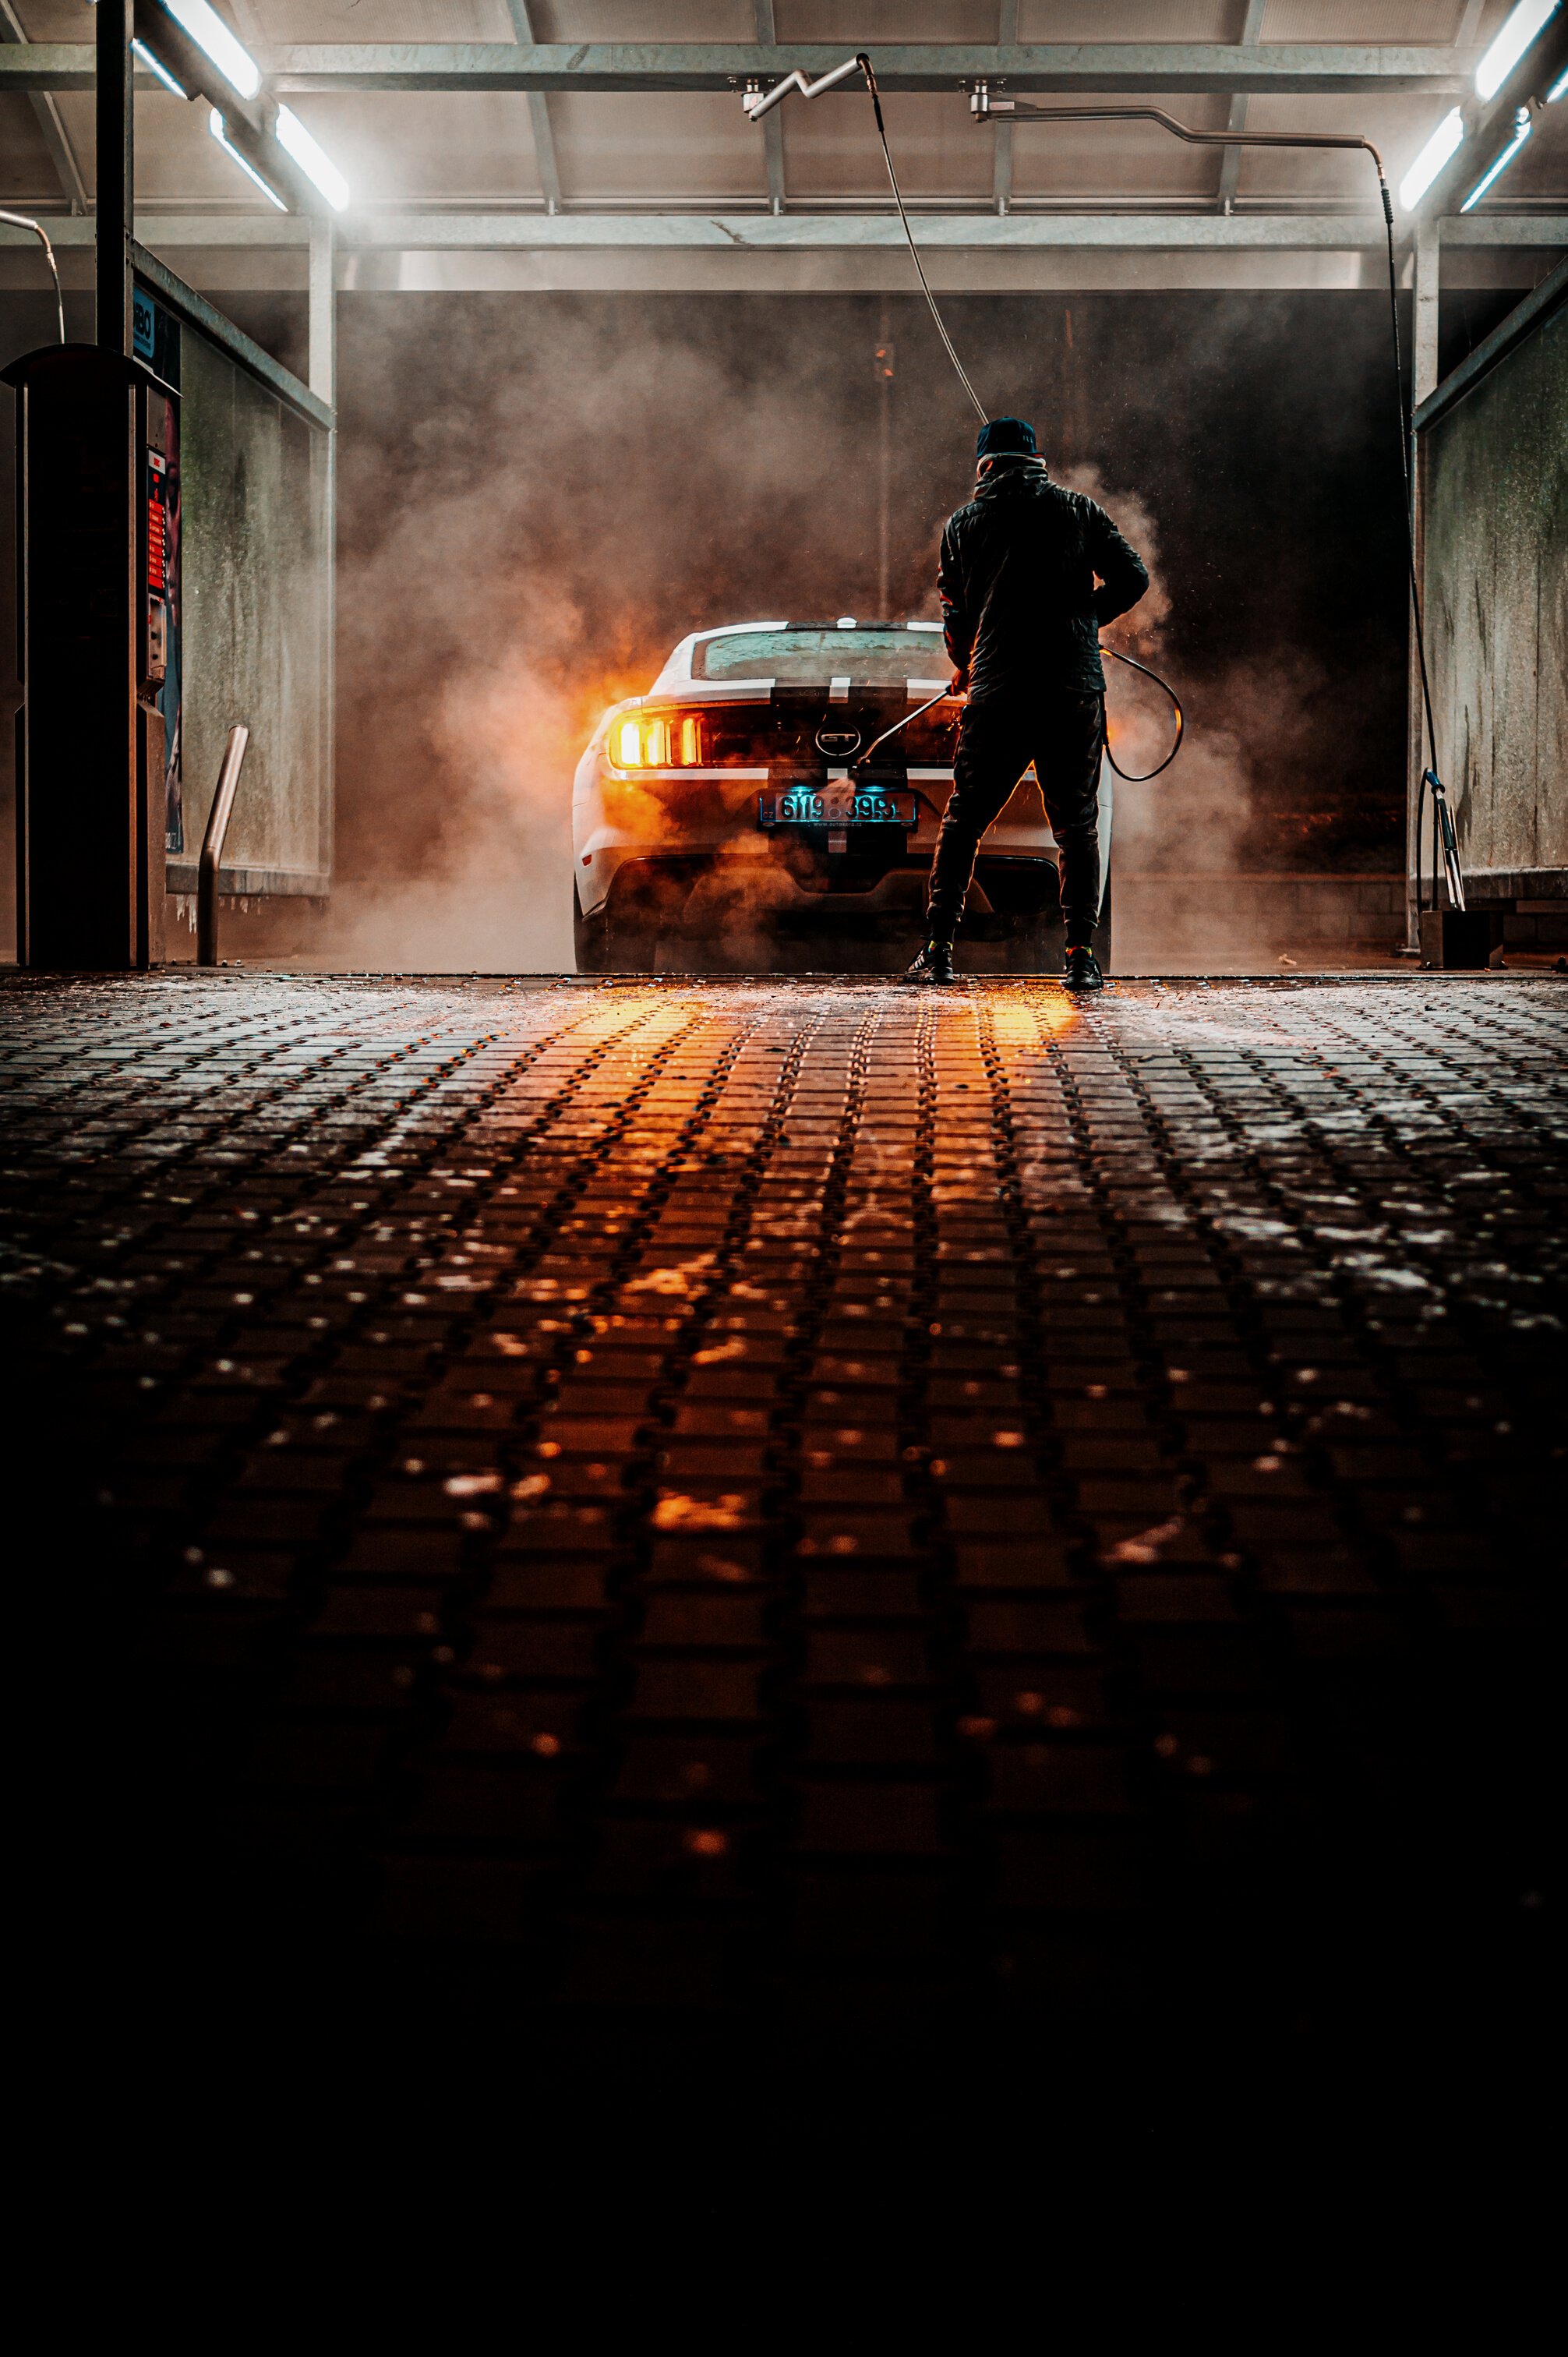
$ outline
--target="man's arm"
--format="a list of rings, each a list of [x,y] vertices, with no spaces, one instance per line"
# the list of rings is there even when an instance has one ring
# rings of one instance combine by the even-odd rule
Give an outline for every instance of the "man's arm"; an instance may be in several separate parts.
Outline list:
[[[975,633],[974,620],[966,613],[956,545],[950,523],[941,539],[938,587],[941,606],[946,650],[961,682],[966,682]]]
[[[1095,572],[1100,576],[1102,586],[1094,593],[1093,607],[1097,625],[1102,626],[1131,608],[1147,591],[1150,577],[1141,558],[1122,535],[1107,513],[1091,502],[1088,553]]]

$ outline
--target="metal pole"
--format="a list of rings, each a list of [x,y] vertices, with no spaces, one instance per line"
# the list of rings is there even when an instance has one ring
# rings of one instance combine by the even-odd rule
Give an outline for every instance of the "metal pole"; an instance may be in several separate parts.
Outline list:
[[[230,729],[199,858],[198,890],[198,964],[214,967],[217,963],[217,912],[219,868],[249,733],[247,726],[237,723]]]
[[[878,406],[878,563],[875,614],[879,620],[890,619],[890,521],[891,402],[894,373],[894,351],[888,330],[888,305],[885,296],[878,305],[878,336],[875,352]]]
[[[100,0],[96,18],[95,126],[96,130],[96,339],[99,344],[129,354],[132,350],[132,287],[128,249],[134,232],[132,40],[134,0]]]
[[[1423,773],[1429,759],[1435,765],[1435,748],[1426,745],[1419,654],[1412,612],[1407,611],[1407,805],[1406,826],[1406,955],[1420,955],[1419,909],[1422,899]],[[1437,381],[1441,249],[1436,221],[1420,221],[1412,242],[1412,335],[1411,403],[1412,412],[1434,390]],[[1420,436],[1412,436],[1410,456],[1412,506],[1411,525],[1416,575],[1424,603],[1424,453]],[[1435,860],[1440,823],[1434,805],[1431,820]]]

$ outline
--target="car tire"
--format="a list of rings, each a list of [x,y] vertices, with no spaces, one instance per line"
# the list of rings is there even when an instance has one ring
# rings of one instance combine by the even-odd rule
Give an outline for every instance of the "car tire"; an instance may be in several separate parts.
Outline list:
[[[573,931],[576,972],[585,974],[602,974],[610,971],[607,914],[604,909],[585,917],[582,909],[575,879],[573,881]]]

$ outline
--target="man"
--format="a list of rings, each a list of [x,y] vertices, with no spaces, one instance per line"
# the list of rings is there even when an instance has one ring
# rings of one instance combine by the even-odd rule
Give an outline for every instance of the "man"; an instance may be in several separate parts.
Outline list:
[[[1098,629],[1133,607],[1149,587],[1146,567],[1096,502],[1054,484],[1037,456],[1034,428],[1023,420],[1004,416],[987,422],[977,437],[977,492],[950,519],[943,534],[939,578],[948,652],[956,667],[955,689],[968,689],[955,761],[954,782],[930,870],[924,945],[907,972],[910,982],[952,982],[952,943],[971,882],[980,838],[999,814],[1032,759],[1057,843],[1069,990],[1100,990],[1104,981],[1092,947],[1101,900],[1098,790],[1104,727],[1104,679],[1098,644]]]

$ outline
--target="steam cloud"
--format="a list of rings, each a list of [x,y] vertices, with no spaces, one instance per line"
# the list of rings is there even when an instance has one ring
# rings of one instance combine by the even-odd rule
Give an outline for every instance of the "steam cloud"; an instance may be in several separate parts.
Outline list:
[[[880,503],[888,501],[892,615],[934,617],[935,544],[944,517],[967,491],[972,426],[910,307],[893,306],[901,338],[896,431],[878,435],[875,304],[862,298],[403,295],[345,296],[341,317],[338,885],[310,963],[434,970],[570,968],[571,775],[594,719],[617,696],[645,690],[674,641],[691,629],[746,618],[876,611]],[[1311,567],[1344,560],[1277,508],[1276,542],[1293,529],[1300,552],[1268,615],[1247,579],[1227,584],[1207,651],[1194,640],[1194,553],[1246,511],[1253,485],[1217,476],[1219,510],[1203,510],[1201,401],[1235,411],[1220,368],[1240,367],[1242,317],[1187,354],[1190,414],[1184,435],[1153,417],[1152,312],[1122,354],[1094,366],[1086,394],[1103,424],[1093,442],[1069,434],[1066,452],[1100,457],[1052,470],[1101,500],[1151,565],[1149,596],[1106,635],[1187,689],[1188,737],[1178,763],[1151,786],[1118,786],[1118,963],[1144,968],[1271,957],[1280,942],[1243,938],[1223,892],[1165,881],[1263,866],[1248,837],[1281,781],[1321,772],[1330,731],[1364,748],[1366,729],[1344,730],[1345,711],[1383,692],[1374,643],[1355,680],[1298,623],[1329,609]],[[996,404],[1038,414],[1052,456],[1050,366],[1058,320],[969,297],[958,339],[972,353],[982,317],[997,319]],[[1129,767],[1151,768],[1170,741],[1165,699],[1117,668],[1111,694],[1118,752]],[[1289,496],[1353,509],[1365,434],[1339,429],[1318,475]],[[1289,393],[1343,420],[1366,373],[1352,352],[1337,384]],[[753,901],[728,909],[727,962],[749,963],[763,947]],[[1364,609],[1380,595],[1375,544],[1350,577]],[[1255,428],[1273,477],[1283,420]],[[274,950],[299,947],[278,932],[298,920],[281,907],[268,917]],[[1268,372],[1247,308],[1248,365]],[[1396,744],[1398,672],[1386,684]]]

